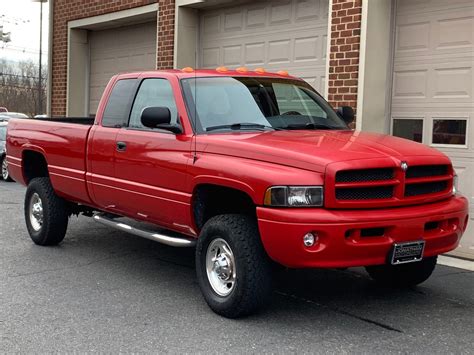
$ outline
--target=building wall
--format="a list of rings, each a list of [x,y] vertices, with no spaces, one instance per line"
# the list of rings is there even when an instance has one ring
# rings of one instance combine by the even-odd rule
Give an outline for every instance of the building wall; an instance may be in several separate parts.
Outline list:
[[[175,0],[54,0],[53,7],[52,61],[51,114],[57,116],[65,115],[66,111],[67,83],[67,43],[68,21],[100,15],[146,5],[158,2],[159,8],[157,30],[158,38],[157,49],[157,69],[165,69],[173,67],[175,19]],[[357,93],[358,79],[362,0],[332,0],[329,55],[328,100],[335,107],[347,105],[357,108]]]
[[[359,64],[361,24],[362,0],[332,0],[332,7],[330,33],[329,65],[328,88],[328,100],[333,107],[337,107],[347,105],[356,109],[357,103]]]
[[[100,15],[146,5],[159,2],[158,25],[158,49],[157,69],[171,68],[173,64],[174,32],[174,0],[104,0],[100,1],[94,0],[54,0],[53,7],[52,61],[51,112],[52,116],[60,116],[66,114],[67,81],[67,74],[68,22],[74,20]]]

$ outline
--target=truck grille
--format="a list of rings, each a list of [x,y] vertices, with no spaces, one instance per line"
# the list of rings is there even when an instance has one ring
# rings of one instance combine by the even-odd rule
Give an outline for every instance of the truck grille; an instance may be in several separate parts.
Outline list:
[[[422,183],[414,184],[407,184],[405,190],[405,197],[416,196],[426,194],[431,194],[441,192],[447,189],[448,185],[448,181],[439,181],[437,182]]]
[[[387,180],[392,179],[394,174],[393,169],[389,168],[379,168],[375,169],[350,170],[340,171],[336,172],[336,182],[355,182],[368,181]]]
[[[393,187],[389,186],[390,187],[380,187],[358,188],[345,188],[336,190],[336,198],[339,200],[357,200],[380,199],[385,199],[393,197]]]
[[[378,206],[383,205],[405,205],[420,202],[427,202],[427,199],[433,198],[433,200],[449,195],[452,187],[453,171],[451,165],[445,164],[421,165],[409,165],[405,172],[401,167],[366,168],[360,169],[342,169],[334,172],[334,196],[328,196],[327,207],[370,207],[371,203]]]
[[[448,173],[449,166],[447,165],[427,165],[425,166],[417,166],[409,167],[406,173],[406,177],[407,179],[412,178],[417,178],[435,176],[447,175]]]

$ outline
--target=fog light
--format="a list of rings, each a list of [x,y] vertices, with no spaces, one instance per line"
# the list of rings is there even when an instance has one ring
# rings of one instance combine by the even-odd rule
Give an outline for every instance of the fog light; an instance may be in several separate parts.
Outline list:
[[[303,238],[303,242],[305,246],[310,247],[314,245],[317,240],[317,236],[316,236],[312,233],[306,233]]]

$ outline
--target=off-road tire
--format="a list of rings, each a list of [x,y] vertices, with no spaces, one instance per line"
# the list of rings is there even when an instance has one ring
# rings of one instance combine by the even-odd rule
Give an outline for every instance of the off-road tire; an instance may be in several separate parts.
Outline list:
[[[48,177],[33,178],[28,185],[25,197],[24,210],[26,224],[30,236],[34,243],[38,245],[45,246],[58,245],[64,238],[67,230],[68,222],[68,202],[56,195]],[[39,230],[35,230],[32,225],[30,219],[30,200],[35,193],[38,194],[41,200],[43,209],[43,222]]]
[[[366,270],[371,277],[373,279],[378,283],[384,286],[391,287],[402,288],[415,286],[425,281],[430,277],[434,270],[437,262],[437,256],[426,258],[418,262],[399,265],[384,265],[370,266],[366,267]]]
[[[249,216],[234,214],[227,214],[213,217],[204,225],[197,243],[195,258],[198,283],[205,299],[210,308],[216,313],[228,318],[236,318],[246,316],[256,312],[268,303],[272,289],[272,275],[271,262],[262,245],[256,220]],[[217,238],[223,239],[231,248],[235,258],[236,281],[230,294],[226,296],[221,296],[214,291],[210,283],[206,269],[206,261],[208,246]]]

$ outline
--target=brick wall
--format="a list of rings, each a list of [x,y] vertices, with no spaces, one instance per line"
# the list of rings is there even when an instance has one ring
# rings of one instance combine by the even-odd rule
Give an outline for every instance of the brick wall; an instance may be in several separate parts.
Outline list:
[[[362,0],[333,0],[332,10],[331,33],[330,56],[328,86],[328,99],[333,107],[337,107],[345,105],[352,106],[355,111],[357,104],[357,96],[358,74],[360,39]]]
[[[66,108],[67,68],[67,30],[69,21],[83,18],[90,17],[156,3],[157,0],[55,0],[53,4],[53,37],[52,60],[52,74],[51,113],[55,116],[61,116],[66,114]],[[158,50],[157,67],[160,69],[173,67],[174,22],[174,0],[158,0],[159,6],[158,20]]]
[[[157,65],[157,69],[168,69],[173,68],[174,44],[175,7],[175,0],[160,0],[159,3],[158,26],[157,36],[158,36]]]

